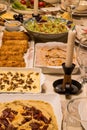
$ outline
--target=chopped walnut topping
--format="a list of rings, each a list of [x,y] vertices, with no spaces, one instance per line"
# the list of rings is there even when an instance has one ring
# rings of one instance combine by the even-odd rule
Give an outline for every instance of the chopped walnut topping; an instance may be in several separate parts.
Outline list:
[[[0,73],[0,91],[3,92],[3,91],[8,92],[6,91],[11,92],[11,91],[14,92],[29,92],[29,91],[31,92],[40,91],[40,79],[39,75],[40,76],[38,72],[28,71],[30,72],[23,72],[17,71],[19,72],[11,71],[5,71],[4,73],[4,71]]]

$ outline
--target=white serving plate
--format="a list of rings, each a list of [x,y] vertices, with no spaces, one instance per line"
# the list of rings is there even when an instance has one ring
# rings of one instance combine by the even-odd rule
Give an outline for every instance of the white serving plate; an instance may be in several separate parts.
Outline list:
[[[60,7],[58,6],[54,7],[49,7],[39,9],[45,12],[46,12],[49,11],[47,12],[52,11],[59,11],[60,9]]]
[[[80,11],[82,12],[76,11],[78,12],[73,12],[73,14],[72,15],[81,17],[82,16],[87,16],[87,11]]]
[[[58,74],[56,73],[61,74],[65,73],[64,72],[62,66],[45,66],[41,64],[41,66],[38,62],[37,64],[36,54],[36,51],[39,51],[37,50],[36,50],[38,46],[39,48],[39,46],[42,47],[46,46],[50,47],[48,46],[55,47],[55,46],[58,47],[62,46],[63,48],[67,46],[66,45],[65,43],[57,42],[48,42],[46,43],[39,43],[35,44],[35,55],[34,62],[34,66],[40,68],[41,68],[43,73],[51,73],[49,74],[53,73]],[[77,61],[75,61],[75,65],[76,65],[74,69],[73,74],[77,73],[77,72],[79,68],[77,64]],[[75,55],[76,55],[76,54],[75,53]],[[42,56],[42,55],[41,54],[41,56]]]
[[[10,8],[17,13],[28,14],[32,14],[33,13],[33,9],[22,10],[16,9],[12,7]]]
[[[24,68],[20,67],[22,68],[18,67],[19,68],[15,67],[0,67],[0,73],[3,73],[7,74],[8,72],[12,72],[12,74],[18,73],[19,75],[21,73],[25,75],[25,82],[24,86],[26,84],[26,80],[28,73],[28,71],[35,72],[35,73],[39,73],[40,77],[40,78],[35,80],[35,83],[37,80],[37,83],[39,79],[40,84],[39,88],[33,89],[27,91],[26,89],[21,88],[22,84],[21,83],[21,87],[19,84],[20,87],[14,90],[6,91],[8,90],[1,90],[0,93],[41,93],[42,89],[41,87],[43,84],[45,79],[43,74],[42,76],[41,69],[37,68],[26,68],[22,67]],[[15,81],[11,81],[14,82],[15,84]],[[22,79],[20,78],[19,78],[17,79]],[[11,83],[10,79],[9,80]]]
[[[37,100],[44,101],[50,104],[53,108],[54,113],[56,117],[59,129],[57,130],[61,130],[62,115],[61,105],[60,98],[58,94],[0,94],[0,102],[9,102],[15,100]]]

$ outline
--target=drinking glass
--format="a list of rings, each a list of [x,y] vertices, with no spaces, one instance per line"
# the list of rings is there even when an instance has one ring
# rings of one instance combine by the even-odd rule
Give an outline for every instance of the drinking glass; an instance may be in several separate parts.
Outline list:
[[[87,130],[87,97],[83,96],[84,97],[80,97],[72,99],[68,102],[67,107],[67,112],[68,116],[66,124],[66,130],[71,130],[69,129],[73,128],[73,130],[82,130],[84,128],[86,130]]]
[[[78,7],[80,0],[62,0],[62,3],[66,11],[69,12],[71,18],[72,20],[72,15],[75,9]]]
[[[81,73],[80,80],[84,88],[84,94],[87,94],[87,42],[84,42],[84,44],[81,40],[80,42],[77,49],[77,61],[79,65]]]

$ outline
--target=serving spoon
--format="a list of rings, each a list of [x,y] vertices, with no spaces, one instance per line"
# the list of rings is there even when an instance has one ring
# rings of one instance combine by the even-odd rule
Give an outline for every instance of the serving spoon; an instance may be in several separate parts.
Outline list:
[[[1,19],[8,23],[12,22],[7,20],[8,19],[3,18],[0,16]]]

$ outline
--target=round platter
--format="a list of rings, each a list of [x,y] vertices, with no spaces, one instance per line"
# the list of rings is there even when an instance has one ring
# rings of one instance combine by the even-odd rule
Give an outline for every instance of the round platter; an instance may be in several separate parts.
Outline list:
[[[0,5],[0,14],[7,10],[7,5],[6,5],[2,3]]]
[[[11,6],[11,9],[16,12],[18,13],[27,14],[32,14],[33,13],[33,9],[22,10],[16,9]]]

